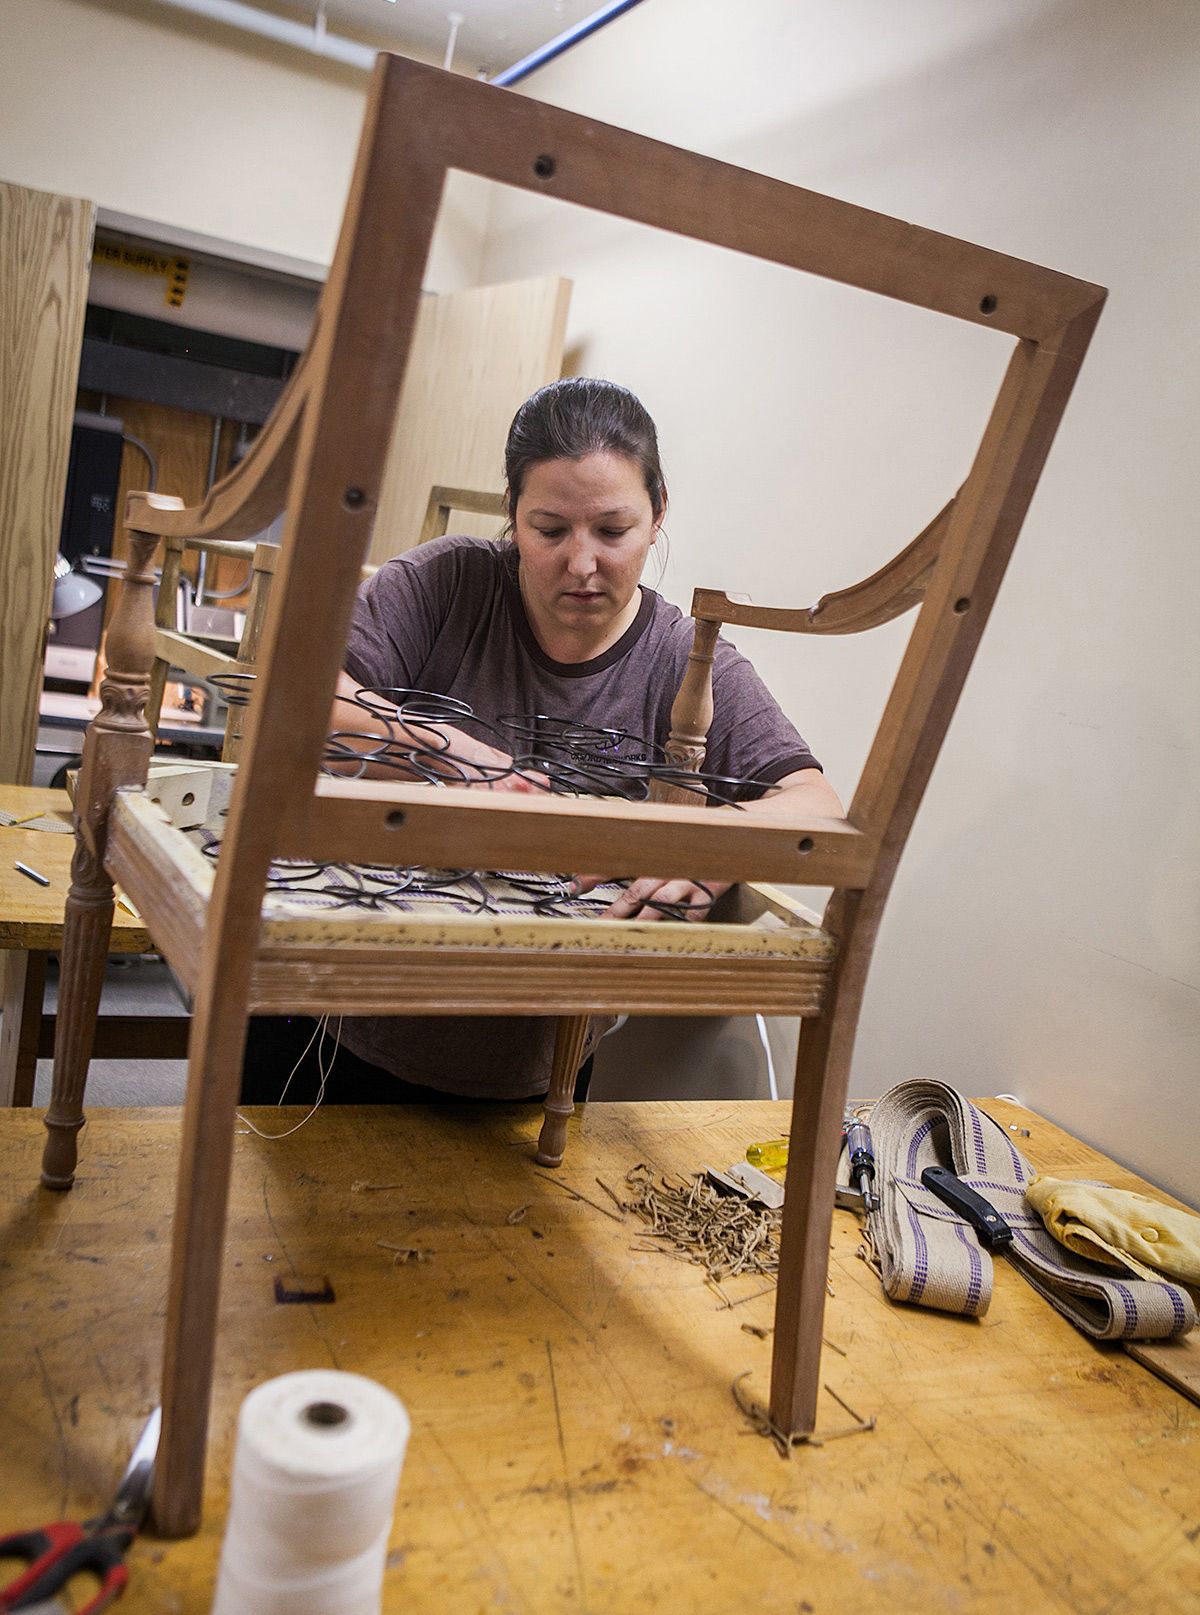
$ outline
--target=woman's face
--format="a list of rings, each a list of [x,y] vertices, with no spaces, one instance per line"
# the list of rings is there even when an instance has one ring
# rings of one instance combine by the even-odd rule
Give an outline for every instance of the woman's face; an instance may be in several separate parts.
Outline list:
[[[523,598],[535,627],[589,640],[618,638],[637,614],[637,586],[658,528],[640,468],[633,459],[604,450],[578,460],[558,459],[537,463],[527,470],[514,517],[514,537],[519,553]]]

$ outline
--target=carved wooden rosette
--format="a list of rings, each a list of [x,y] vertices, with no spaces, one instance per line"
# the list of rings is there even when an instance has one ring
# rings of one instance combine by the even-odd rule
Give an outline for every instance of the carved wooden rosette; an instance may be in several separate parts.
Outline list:
[[[100,688],[102,708],[87,730],[75,799],[76,846],[72,862],[72,878],[65,909],[51,1101],[45,1119],[48,1135],[43,1157],[42,1183],[49,1188],[68,1189],[72,1184],[77,1157],[76,1135],[83,1124],[83,1094],[91,1055],[114,907],[113,886],[103,864],[109,806],[116,788],[145,784],[153,744],[145,716],[154,647],[152,556],[158,541],[154,534],[132,533],[131,560],[107,643],[109,666]]]

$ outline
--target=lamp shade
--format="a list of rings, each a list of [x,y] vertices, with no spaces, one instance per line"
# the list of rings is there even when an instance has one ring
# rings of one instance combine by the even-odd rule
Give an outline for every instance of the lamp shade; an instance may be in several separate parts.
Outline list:
[[[102,586],[94,579],[74,571],[69,561],[60,552],[56,558],[54,569],[54,584],[50,616],[56,621],[79,613],[96,603],[103,595]]]

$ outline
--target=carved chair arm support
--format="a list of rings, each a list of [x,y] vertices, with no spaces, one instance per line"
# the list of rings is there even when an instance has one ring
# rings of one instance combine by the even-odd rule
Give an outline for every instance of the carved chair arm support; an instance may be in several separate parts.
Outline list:
[[[162,536],[172,535],[194,541],[199,539],[250,540],[266,529],[284,508],[308,392],[306,355],[291,377],[272,414],[242,462],[212,487],[198,506],[186,507],[177,499],[144,492],[129,493],[126,503],[126,521],[128,528]],[[311,352],[316,339],[316,326],[307,351]]]
[[[795,609],[767,607],[732,600],[721,590],[696,590],[693,596],[692,616],[710,621],[806,634],[849,634],[880,626],[920,604],[956,501],[952,499],[910,544],[871,576],[845,589],[824,596],[811,607]]]

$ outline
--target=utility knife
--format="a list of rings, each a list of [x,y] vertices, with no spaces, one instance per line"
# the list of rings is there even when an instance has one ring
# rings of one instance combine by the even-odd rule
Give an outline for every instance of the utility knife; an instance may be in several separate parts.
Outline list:
[[[954,1210],[976,1230],[983,1245],[990,1250],[1002,1249],[1010,1245],[1013,1239],[1013,1230],[993,1205],[965,1183],[951,1170],[937,1165],[922,1170],[921,1179],[923,1185]]]

